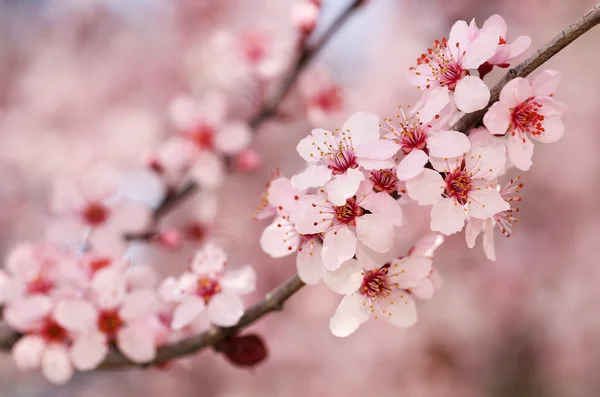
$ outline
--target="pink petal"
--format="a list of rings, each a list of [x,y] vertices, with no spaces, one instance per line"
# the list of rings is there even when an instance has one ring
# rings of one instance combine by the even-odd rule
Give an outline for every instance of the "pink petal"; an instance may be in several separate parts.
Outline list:
[[[224,291],[226,291],[241,295],[253,292],[256,288],[257,276],[252,266],[247,265],[238,269],[230,270],[221,278],[220,283]]]
[[[393,225],[398,227],[402,226],[403,216],[402,206],[386,192],[371,193],[360,203],[361,207],[367,209],[373,213],[389,220]]]
[[[75,332],[83,332],[95,328],[99,311],[89,302],[81,299],[70,299],[61,301],[54,307],[53,315],[57,322],[66,329]]]
[[[484,117],[483,122],[485,126],[492,134],[500,136],[506,134],[511,120],[511,112],[508,106],[500,102],[496,102],[489,108]]]
[[[291,184],[293,188],[300,190],[305,190],[312,187],[319,187],[323,186],[331,179],[332,175],[332,171],[326,166],[313,164],[300,174],[294,175],[291,179]]]
[[[335,292],[339,294],[348,295],[352,294],[358,290],[363,281],[363,270],[359,265],[357,260],[353,259],[350,259],[345,262],[336,270],[331,272],[326,270],[323,274],[323,280],[326,285]]]
[[[246,123],[239,122],[230,122],[221,128],[215,136],[215,145],[223,154],[230,155],[238,153],[247,148],[251,141],[252,137],[251,131]]]
[[[509,203],[504,200],[495,188],[488,186],[487,187],[476,190],[470,194],[471,202],[468,209],[469,215],[475,218],[484,219],[488,218],[498,213],[509,209],[510,207]]]
[[[50,209],[53,214],[63,214],[76,211],[85,206],[85,198],[74,182],[74,181],[65,177],[61,177],[54,180],[50,200]]]
[[[529,48],[531,44],[531,38],[528,36],[521,36],[516,39],[510,44],[510,58],[511,60],[519,56],[525,52]]]
[[[319,146],[322,142],[327,141],[327,135],[331,136],[333,134],[327,130],[321,129],[312,129],[311,134],[301,140],[298,144],[296,148],[299,154],[305,161],[310,162],[314,162],[318,161],[321,157],[321,151],[319,150]]]
[[[469,42],[469,27],[465,21],[460,20],[455,22],[451,29],[448,39],[448,46],[454,57],[456,57],[459,51],[463,51],[467,49]],[[456,44],[460,45],[457,48]]]
[[[470,76],[466,76],[459,80],[456,86],[454,98],[458,109],[466,113],[470,113],[484,108],[488,103],[490,99],[490,93],[489,89],[479,77]]]
[[[303,196],[302,189],[298,189],[294,187],[289,179],[285,178],[277,178],[270,183],[267,193],[268,193],[268,200],[270,204],[276,207],[281,207],[289,212],[293,211],[299,202],[299,197]],[[330,170],[328,170],[328,178],[321,186],[329,180],[331,176]]]
[[[421,283],[430,274],[432,267],[432,259],[422,256],[409,256],[404,258],[392,261],[391,273],[394,274],[393,279],[394,283],[397,283],[399,288],[406,289],[415,287]]]
[[[210,189],[218,187],[222,182],[224,175],[224,171],[221,158],[213,152],[207,151],[206,150],[199,153],[193,166],[190,172],[190,176],[200,185]]]
[[[506,84],[503,88],[500,94],[500,102],[510,109],[524,102],[531,97],[532,93],[531,85],[527,79],[519,77],[517,77]]]
[[[514,166],[523,171],[528,171],[532,164],[532,159],[534,144],[525,136],[520,137],[518,133],[514,135],[510,135],[507,142],[507,150],[509,159]]]
[[[110,216],[111,227],[117,234],[119,231],[126,232],[141,232],[147,229],[151,222],[152,218],[152,210],[147,206],[141,203],[125,200],[117,204],[113,209]]]
[[[321,256],[322,246],[320,243],[316,243],[311,241],[302,245],[302,249],[298,252],[296,260],[297,269],[299,278],[307,285],[315,285],[321,281],[323,270],[323,264]]]
[[[433,89],[428,91],[428,95],[424,100],[424,104],[418,111],[418,116],[420,121],[425,124],[433,120],[435,116],[440,114],[445,107],[450,103],[450,98],[448,89],[445,87],[437,87]]]
[[[560,79],[560,72],[556,70],[543,70],[542,72],[538,73],[531,83],[532,91],[532,96],[549,96],[554,94],[558,86]]]
[[[396,258],[397,254],[392,250],[385,253],[380,253],[373,250],[368,247],[360,242],[357,242],[356,257],[362,267],[366,270],[371,270],[380,267]]]
[[[430,66],[426,64],[420,64],[415,69],[407,71],[406,76],[407,80],[413,85],[418,87],[420,89],[424,89],[430,82],[427,80],[433,78]]]
[[[421,299],[428,300],[432,298],[435,292],[434,286],[430,279],[424,279],[420,284],[415,287],[411,288],[410,292],[415,296]]]
[[[181,288],[179,286],[179,282],[175,278],[171,276],[164,280],[159,287],[159,294],[164,301],[169,302],[179,302],[182,300],[183,296],[181,292]]]
[[[15,280],[11,277],[4,271],[0,270],[0,305],[4,305],[9,302],[15,299],[20,295],[21,291],[24,287],[21,283]]]
[[[322,252],[323,263],[326,269],[332,271],[336,270],[343,262],[353,257],[356,251],[356,245],[357,239],[354,233],[348,229],[348,227],[344,225],[336,231],[330,231],[325,234]]]
[[[422,173],[425,165],[429,160],[428,155],[424,151],[420,150],[413,150],[401,160],[397,168],[397,175],[399,179],[403,181],[407,181],[411,179],[416,177]]]
[[[171,325],[173,330],[179,330],[188,325],[200,315],[204,311],[206,306],[203,298],[201,298],[195,295],[191,295],[183,298],[180,304],[175,308]]]
[[[477,69],[482,64],[492,57],[496,52],[497,46],[498,48],[499,37],[493,33],[484,32],[468,44],[468,48],[462,48],[459,50],[466,50],[466,54],[462,57],[462,66],[466,69]]]
[[[76,339],[70,350],[70,358],[75,368],[81,371],[88,371],[97,367],[105,358],[108,353],[108,348],[106,336],[100,332],[96,331],[92,331],[83,334]]]
[[[561,116],[553,116],[549,117],[546,117],[542,123],[542,127],[546,130],[539,135],[531,135],[531,138],[539,141],[545,143],[553,143],[559,140],[564,135],[565,129]]]
[[[341,206],[345,204],[347,199],[348,199],[355,195],[361,182],[364,180],[364,174],[358,169],[348,169],[346,173],[337,176],[325,185],[325,190],[328,196],[328,198],[335,206]]]
[[[482,29],[484,29],[498,37],[506,37],[507,28],[506,23],[503,18],[499,15],[496,14],[491,16],[486,20],[482,26]]]
[[[463,228],[465,220],[465,212],[464,208],[453,200],[454,199],[444,198],[433,205],[431,213],[431,222],[430,226],[432,231],[438,231],[446,235],[450,235],[460,231]]]
[[[295,229],[293,224],[288,221],[287,218],[280,217],[276,217],[271,225],[268,226],[263,232],[260,239],[260,243],[261,247],[265,253],[274,258],[281,258],[296,252],[301,237]]]
[[[3,316],[6,323],[16,330],[23,331],[30,330],[35,323],[50,313],[52,306],[52,302],[49,297],[40,295],[33,295],[12,303],[3,309]]]
[[[357,159],[357,162],[359,166],[366,170],[378,170],[383,169],[390,168],[394,167],[395,163],[394,159],[390,158],[385,160],[375,160],[362,157]],[[397,146],[394,142],[393,145],[396,146],[396,152],[397,150]],[[384,140],[379,142],[385,142]],[[390,142],[387,143],[390,144]]]
[[[414,244],[409,251],[409,255],[413,256],[424,256],[428,258],[432,258],[435,252],[444,241],[443,235],[436,233],[428,233]]]
[[[46,347],[46,343],[42,337],[34,335],[26,335],[19,339],[13,347],[12,352],[12,356],[17,366],[21,370],[28,370],[38,368],[40,365],[43,353]]]
[[[107,164],[99,164],[88,171],[82,181],[81,186],[84,196],[89,200],[105,200],[117,194],[121,188],[123,182],[121,173],[111,165]]]
[[[199,116],[201,113],[201,109],[199,104],[192,96],[182,95],[173,99],[169,105],[169,112],[171,120],[177,129],[182,130],[186,130],[192,128],[197,124]]]
[[[323,215],[318,212],[332,207],[324,195],[308,195],[300,199],[300,202],[298,206],[290,215],[290,221],[295,225],[298,232],[302,234],[316,234],[326,231],[330,222],[322,221]]]
[[[112,225],[102,225],[102,226],[95,228],[89,238],[89,243],[95,251],[105,254],[118,257],[124,254],[128,247],[127,241],[122,238],[123,231],[112,227]]]
[[[409,196],[421,205],[430,205],[435,203],[441,199],[441,195],[444,190],[444,181],[441,175],[436,171],[428,169],[424,169],[421,175],[407,181],[406,185]]]
[[[157,312],[159,303],[158,297],[153,289],[147,288],[135,290],[127,294],[123,301],[123,305],[119,311],[119,314],[124,320],[129,321],[141,318]]]
[[[120,271],[109,267],[110,268],[104,268],[96,272],[91,283],[92,295],[97,305],[102,308],[114,308],[118,306],[122,303],[125,296],[126,286],[124,274]]]
[[[473,248],[475,246],[476,240],[479,235],[484,229],[485,221],[484,219],[471,218],[467,223],[465,230],[465,236],[467,245],[469,248]]]
[[[212,323],[219,326],[227,327],[236,325],[244,312],[244,306],[242,301],[238,295],[231,293],[224,292],[213,296],[208,305],[208,313]]]
[[[388,252],[393,247],[394,231],[394,226],[389,220],[381,216],[373,214],[366,214],[356,219],[356,234],[359,241],[375,251],[382,253]]]
[[[222,248],[213,243],[207,243],[202,249],[197,251],[192,260],[191,267],[194,272],[199,275],[213,275],[222,271],[227,261],[227,256]]]
[[[330,320],[329,326],[333,335],[339,337],[344,337],[348,336],[356,331],[360,325],[368,320],[370,314],[368,305],[363,305],[363,301],[360,294],[355,294],[344,297]]]
[[[346,122],[341,129],[342,133],[349,133],[351,138],[352,146],[357,149],[368,143],[376,142],[380,138],[379,125],[379,119],[376,115],[364,112],[359,112],[352,115]]]
[[[132,267],[128,269],[125,275],[127,285],[131,288],[156,288],[159,282],[158,275],[155,270],[151,267],[147,265],[139,264]]]
[[[417,315],[416,306],[414,300],[407,292],[395,299],[394,304],[385,306],[387,315],[383,316],[392,324],[399,327],[409,327],[415,324],[417,320]]]
[[[488,180],[492,180],[501,174],[504,169],[506,162],[506,147],[497,140],[493,140],[484,146],[474,146],[465,161],[467,170],[473,173],[473,178],[482,178]]]
[[[47,379],[52,383],[58,385],[62,385],[68,382],[71,378],[74,372],[73,366],[71,364],[66,347],[64,345],[54,344],[50,344],[45,350],[42,356],[42,372]]]
[[[369,169],[374,169],[371,167],[379,162],[390,160],[392,165],[393,165],[392,157],[395,156],[399,149],[399,145],[394,142],[382,139],[378,141],[364,144],[355,149],[355,154],[358,158],[357,162],[364,168]],[[372,162],[369,160],[377,160],[378,162]]]
[[[466,135],[457,131],[430,131],[428,134],[427,143],[427,147],[429,150],[431,156],[440,157],[455,157],[460,156],[468,152],[471,147],[471,143]]]
[[[492,219],[488,219],[486,222],[485,228],[483,236],[483,247],[487,258],[492,261],[496,260],[493,229],[495,223]]]
[[[148,331],[144,324],[133,324],[121,329],[117,335],[117,345],[120,351],[128,358],[134,362],[139,363],[148,363],[155,359],[156,355],[156,346],[154,333]]]

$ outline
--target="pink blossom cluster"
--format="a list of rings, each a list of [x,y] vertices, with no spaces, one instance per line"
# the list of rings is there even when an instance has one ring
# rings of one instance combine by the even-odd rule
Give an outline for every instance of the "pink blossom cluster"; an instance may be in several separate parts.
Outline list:
[[[56,384],[63,384],[71,378],[75,371],[89,371],[99,366],[113,350],[117,350],[134,363],[144,364],[154,361],[158,347],[196,330],[189,325],[207,307],[211,323],[219,325],[235,325],[243,312],[243,304],[239,296],[255,290],[255,278],[253,268],[246,267],[230,272],[225,271],[226,256],[223,251],[212,244],[197,252],[191,264],[189,273],[184,273],[177,282],[172,277],[165,280],[159,288],[158,277],[151,268],[121,258],[94,251],[81,252],[62,248],[52,243],[23,243],[13,248],[6,262],[6,270],[0,271],[0,303],[3,307],[3,320],[22,336],[13,347],[12,354],[17,366],[24,370],[40,368],[47,379]],[[194,303],[192,319],[188,303]]]
[[[483,234],[483,246],[488,259],[495,260],[493,230],[497,227],[505,236],[510,236],[517,221],[513,202],[522,200],[517,194],[522,186],[519,179],[507,177],[513,167],[526,172],[530,167],[533,151],[532,139],[547,143],[558,141],[564,132],[562,117],[566,108],[552,97],[559,81],[559,73],[552,70],[541,71],[533,79],[515,78],[502,89],[499,100],[488,109],[483,120],[484,127],[466,131],[453,131],[451,126],[462,114],[486,108],[490,99],[490,90],[481,78],[495,66],[507,67],[512,60],[526,50],[530,42],[529,37],[520,37],[511,44],[506,43],[506,25],[500,16],[491,16],[480,29],[475,23],[456,22],[448,39],[439,40],[419,58],[416,67],[410,69],[407,79],[425,93],[417,104],[400,109],[395,117],[381,120],[374,114],[360,112],[351,116],[340,129],[330,130],[316,128],[298,143],[297,152],[307,163],[306,169],[290,178],[278,177],[270,182],[259,218],[275,215],[273,222],[262,233],[261,246],[265,252],[275,258],[297,253],[296,260],[299,277],[307,284],[315,284],[323,280],[332,290],[345,296],[329,324],[336,336],[345,336],[351,333],[373,313],[375,317],[386,317],[397,326],[410,326],[417,320],[413,296],[430,298],[437,284],[431,261],[433,251],[443,240],[441,235],[452,235],[465,229],[466,244],[472,248],[479,234]],[[430,228],[434,234],[404,258],[390,258],[395,239],[395,229],[404,226],[403,214],[415,204],[431,207]]]

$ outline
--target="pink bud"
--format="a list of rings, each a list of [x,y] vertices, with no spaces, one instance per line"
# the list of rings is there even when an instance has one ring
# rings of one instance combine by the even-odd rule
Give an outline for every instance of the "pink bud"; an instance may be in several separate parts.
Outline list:
[[[294,26],[300,30],[303,35],[308,35],[315,29],[320,11],[320,5],[311,0],[307,1],[303,1],[295,4],[292,9],[291,19]]]
[[[248,172],[256,170],[260,165],[262,163],[262,159],[260,157],[257,152],[251,149],[246,149],[237,155],[234,161],[235,167],[240,171],[244,172]]]
[[[174,228],[170,228],[163,231],[159,234],[158,239],[159,243],[164,247],[170,249],[177,249],[181,246],[182,238],[180,231]]]

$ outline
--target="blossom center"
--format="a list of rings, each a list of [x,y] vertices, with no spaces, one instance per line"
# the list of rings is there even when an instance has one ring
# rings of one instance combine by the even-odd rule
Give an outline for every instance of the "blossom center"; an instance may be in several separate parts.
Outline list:
[[[101,258],[97,258],[91,261],[91,262],[89,266],[92,272],[93,273],[94,273],[101,269],[108,267],[111,263],[111,262],[110,258],[102,257]]]
[[[212,297],[222,291],[222,288],[218,280],[206,278],[200,278],[197,282],[196,294],[204,299],[205,303],[208,303]]]
[[[365,272],[360,289],[361,294],[373,300],[383,299],[389,296],[392,290],[392,284],[388,275],[389,265],[388,264],[381,267]]]
[[[124,324],[123,320],[121,318],[118,313],[118,311],[113,309],[114,310],[106,310],[102,311],[99,315],[97,324],[100,331],[104,333],[111,338],[115,337],[118,331]]]
[[[192,222],[185,227],[184,231],[187,238],[194,241],[202,241],[206,235],[207,232],[204,226],[198,222]]]
[[[401,148],[403,153],[407,155],[413,151],[411,150],[423,150],[426,148],[427,142],[426,144],[427,135],[423,127],[415,125],[408,128],[403,128],[402,135],[400,139]]]
[[[46,318],[43,325],[41,331],[41,335],[43,339],[47,342],[63,343],[68,337],[68,332],[55,321],[50,318]]]
[[[528,132],[532,135],[541,135],[545,130],[543,127],[544,116],[539,113],[539,111],[542,105],[531,98],[511,109],[511,123],[513,131],[511,135],[515,135],[515,129],[517,129],[521,132]]]
[[[459,204],[464,205],[467,203],[469,194],[473,188],[473,182],[471,176],[462,168],[447,174],[445,180],[446,185],[445,190],[445,194],[449,197],[455,199]]]
[[[212,149],[214,144],[214,128],[206,123],[201,123],[188,133],[189,138],[198,148],[203,149]]]
[[[48,294],[53,287],[54,287],[54,283],[46,278],[39,275],[37,277],[27,283],[27,287],[26,289],[29,294]]]
[[[440,86],[446,86],[451,91],[455,90],[457,82],[470,73],[461,66],[460,59],[455,59],[448,46],[447,38],[443,38],[441,42],[439,40],[435,40],[433,47],[428,49],[417,60],[417,65],[427,64],[430,68],[430,72],[433,79],[427,79],[427,84],[424,88],[429,89],[433,83]],[[459,58],[464,55],[457,43]],[[416,72],[418,76],[421,73]]]
[[[356,198],[347,199],[346,204],[339,206],[334,206],[333,208],[335,217],[341,224],[354,226],[356,223],[356,217],[362,216],[364,212],[363,208],[356,204]]]
[[[85,222],[91,226],[98,226],[104,223],[108,219],[109,215],[109,210],[106,206],[99,202],[92,202],[87,205],[83,212],[82,216]]]
[[[371,171],[370,175],[370,179],[374,182],[373,190],[376,192],[385,192],[389,194],[394,193],[398,191],[397,185],[398,181],[397,173],[390,169],[379,170]]]
[[[330,88],[323,90],[318,94],[314,96],[310,99],[310,103],[313,107],[317,107],[327,113],[331,113],[340,110],[342,106],[343,100],[339,87],[330,87]]]
[[[252,64],[256,64],[265,58],[267,53],[267,38],[263,35],[257,32],[250,32],[242,37],[242,50],[243,54],[248,62]]]

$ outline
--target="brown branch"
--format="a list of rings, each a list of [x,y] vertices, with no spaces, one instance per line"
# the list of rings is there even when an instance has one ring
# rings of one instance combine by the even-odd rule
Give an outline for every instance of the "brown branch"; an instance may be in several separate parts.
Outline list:
[[[515,67],[510,69],[506,75],[491,89],[491,98],[489,103],[484,109],[462,116],[450,129],[468,134],[469,130],[482,120],[488,108],[499,99],[499,96],[502,89],[509,81],[517,77],[525,77],[547,61],[579,37],[600,23],[600,3],[587,13],[577,21],[566,28],[535,53]]]
[[[247,309],[245,313],[236,326],[226,328],[218,327],[214,327],[198,335],[188,338],[176,343],[159,348],[156,359],[147,365],[161,364],[161,363],[195,353],[209,346],[213,346],[243,329],[270,312],[281,310],[285,302],[293,295],[305,285],[296,274],[267,294],[264,299]],[[101,364],[100,369],[114,369],[128,367],[139,367],[140,365],[132,362],[117,352],[111,352],[104,362]]]

